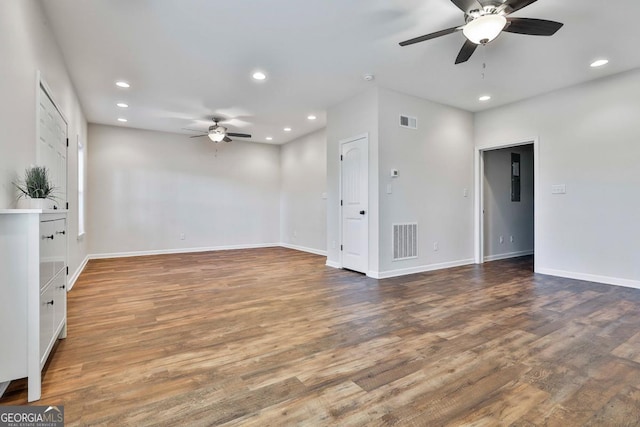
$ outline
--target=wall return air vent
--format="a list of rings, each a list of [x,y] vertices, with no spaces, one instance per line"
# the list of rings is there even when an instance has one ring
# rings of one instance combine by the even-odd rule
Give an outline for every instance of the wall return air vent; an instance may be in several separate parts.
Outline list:
[[[393,244],[393,261],[415,258],[418,256],[418,244],[417,223],[406,223],[402,224],[393,224],[392,238]]]
[[[399,124],[401,128],[402,127],[412,129],[417,129],[417,118],[415,117],[404,115],[400,115],[400,120]]]

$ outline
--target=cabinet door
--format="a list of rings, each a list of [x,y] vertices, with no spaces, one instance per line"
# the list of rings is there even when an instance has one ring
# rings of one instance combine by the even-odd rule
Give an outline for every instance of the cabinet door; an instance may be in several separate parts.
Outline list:
[[[41,289],[59,272],[65,267],[66,247],[66,223],[65,219],[58,219],[56,220],[46,220],[41,222],[40,227],[40,285]]]
[[[54,221],[42,221],[40,224],[40,289],[42,290],[47,283],[54,277],[54,257],[55,247],[54,243],[55,237],[54,230],[55,226]]]
[[[66,321],[66,299],[67,295],[66,286],[66,272],[60,272],[52,282],[51,285],[53,288],[54,311],[53,326],[53,334],[60,330],[61,325]],[[52,338],[53,339],[57,338],[57,334]]]
[[[42,368],[48,354],[49,347],[53,339],[54,325],[54,311],[55,309],[54,288],[51,284],[43,290],[40,296],[40,337],[39,341],[40,347],[39,351],[40,363],[40,368]]]

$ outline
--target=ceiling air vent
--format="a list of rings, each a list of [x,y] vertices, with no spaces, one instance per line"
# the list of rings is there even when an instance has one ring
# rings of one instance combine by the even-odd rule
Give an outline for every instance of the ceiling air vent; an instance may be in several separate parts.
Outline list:
[[[400,115],[400,126],[406,128],[413,129],[417,129],[417,118],[415,117],[404,115]]]

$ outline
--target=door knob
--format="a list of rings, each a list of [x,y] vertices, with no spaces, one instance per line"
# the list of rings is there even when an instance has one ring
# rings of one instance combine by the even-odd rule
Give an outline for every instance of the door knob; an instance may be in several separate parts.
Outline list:
[[[361,210],[359,213],[362,215],[365,215],[366,211],[365,213],[365,210]]]

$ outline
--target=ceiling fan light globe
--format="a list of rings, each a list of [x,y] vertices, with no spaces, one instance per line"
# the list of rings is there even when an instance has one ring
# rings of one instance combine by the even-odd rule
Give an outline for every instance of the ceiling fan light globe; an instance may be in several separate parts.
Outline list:
[[[224,133],[209,133],[208,136],[213,142],[220,142],[224,139],[225,135]]]
[[[487,14],[479,17],[467,23],[463,29],[463,33],[466,38],[473,43],[478,44],[485,44],[491,42],[500,34],[507,24],[507,20],[503,15],[493,14]]]
[[[208,136],[213,142],[221,142],[226,136],[227,129],[225,127],[217,125],[217,122],[215,125],[210,127],[209,129]]]

